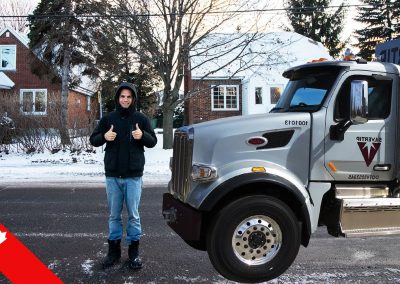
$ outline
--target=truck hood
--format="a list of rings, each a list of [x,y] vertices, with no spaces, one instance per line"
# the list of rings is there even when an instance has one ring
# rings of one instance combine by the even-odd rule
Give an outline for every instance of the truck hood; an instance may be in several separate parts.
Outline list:
[[[193,125],[194,132],[193,155],[193,163],[198,163],[212,165],[220,169],[232,164],[245,163],[249,161],[256,161],[272,163],[280,167],[287,168],[291,168],[301,176],[304,182],[308,175],[305,165],[308,160],[310,137],[311,114],[307,113],[296,113],[273,113],[233,117],[211,121]],[[247,141],[253,137],[265,137],[268,141],[265,147],[259,147],[256,145],[250,145]],[[292,161],[300,161],[296,163],[288,164],[289,159]]]
[[[252,115],[229,117],[192,125],[194,132],[195,141],[194,146],[204,154],[214,148],[216,143],[227,138],[230,138],[230,145],[225,145],[229,147],[233,146],[232,143],[245,143],[246,138],[253,136],[262,136],[265,132],[281,131],[291,129],[297,129],[305,127],[309,128],[310,124],[310,113],[293,113],[272,113]],[[296,125],[297,122],[307,123],[305,125]],[[243,136],[243,140],[239,138]]]

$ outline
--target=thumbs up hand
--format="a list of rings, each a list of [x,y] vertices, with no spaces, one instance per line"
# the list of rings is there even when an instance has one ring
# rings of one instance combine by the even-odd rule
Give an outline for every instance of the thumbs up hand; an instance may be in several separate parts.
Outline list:
[[[143,134],[143,133],[139,127],[137,122],[136,124],[136,128],[133,132],[132,130],[132,135],[135,140],[140,140],[142,138]]]
[[[111,128],[104,134],[104,138],[108,141],[114,141],[117,135],[117,133],[115,132],[113,132],[113,125],[111,125]]]

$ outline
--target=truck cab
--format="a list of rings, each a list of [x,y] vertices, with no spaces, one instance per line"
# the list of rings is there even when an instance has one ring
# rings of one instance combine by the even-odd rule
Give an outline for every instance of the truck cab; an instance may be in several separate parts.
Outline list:
[[[320,226],[326,226],[329,234],[335,237],[358,237],[400,234],[400,219],[399,152],[396,146],[399,142],[400,124],[399,109],[400,67],[395,64],[358,61],[329,61],[306,64],[289,69],[283,73],[289,82],[277,105],[270,113],[221,119],[183,127],[175,131],[173,155],[171,162],[172,177],[163,199],[163,214],[169,226],[190,245],[197,249],[207,250],[210,259],[218,273],[231,280],[244,282],[265,281],[278,277],[290,266],[296,257],[300,245],[307,246],[311,235]]]

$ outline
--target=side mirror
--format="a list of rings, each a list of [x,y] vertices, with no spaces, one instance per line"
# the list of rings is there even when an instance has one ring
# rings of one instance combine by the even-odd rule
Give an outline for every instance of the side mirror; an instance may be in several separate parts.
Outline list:
[[[363,124],[368,122],[368,85],[367,81],[355,80],[351,82],[350,106],[350,121],[354,124]]]

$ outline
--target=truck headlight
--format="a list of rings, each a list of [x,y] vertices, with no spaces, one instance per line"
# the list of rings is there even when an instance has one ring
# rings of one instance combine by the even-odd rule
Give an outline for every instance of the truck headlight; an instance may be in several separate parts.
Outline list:
[[[192,179],[193,181],[204,182],[213,180],[217,178],[217,170],[215,167],[207,165],[201,164],[194,164],[192,167]]]

